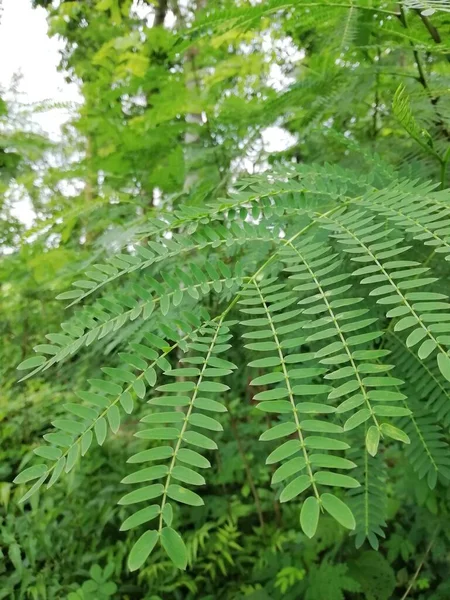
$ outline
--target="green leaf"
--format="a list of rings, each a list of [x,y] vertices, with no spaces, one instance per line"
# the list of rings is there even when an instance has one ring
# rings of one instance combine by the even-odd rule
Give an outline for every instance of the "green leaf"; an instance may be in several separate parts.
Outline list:
[[[335,520],[347,529],[354,530],[356,525],[354,517],[348,506],[341,500],[332,494],[328,493],[323,493],[320,498],[322,506]]]
[[[349,449],[350,446],[345,442],[331,438],[325,437],[313,436],[309,436],[305,438],[305,446],[309,448],[323,450],[344,450]]]
[[[145,397],[146,389],[145,384],[142,379],[136,379],[133,383],[133,388],[137,396],[142,399]]]
[[[311,464],[318,467],[327,468],[352,469],[356,467],[355,463],[347,459],[329,454],[311,454],[309,458]]]
[[[336,409],[334,407],[320,403],[310,402],[297,403],[296,408],[297,412],[307,414],[327,414],[334,413]]]
[[[331,433],[343,433],[343,428],[336,424],[325,421],[315,420],[305,420],[300,422],[302,430],[310,432]]]
[[[447,381],[450,381],[450,359],[448,355],[447,354],[439,353],[437,357],[438,366],[441,373]]]
[[[291,500],[297,496],[309,487],[311,486],[311,478],[307,475],[300,475],[288,484],[283,490],[280,495],[280,502],[283,503]]]
[[[409,444],[410,442],[409,436],[405,432],[398,428],[392,425],[387,423],[383,423],[380,427],[381,434],[385,435],[393,439]]]
[[[24,469],[21,473],[17,475],[13,481],[16,484],[22,484],[27,482],[38,478],[44,475],[47,471],[48,467],[44,464],[38,464]]]
[[[93,438],[93,434],[91,430],[87,430],[81,437],[80,440],[80,444],[81,456],[85,456],[91,445]]]
[[[157,378],[156,371],[151,366],[144,371],[144,376],[151,388],[155,385]]]
[[[254,386],[262,386],[277,383],[285,380],[283,372],[275,372],[273,373],[269,373],[256,378],[249,383]]]
[[[354,414],[345,422],[344,427],[344,431],[349,431],[357,427],[368,420],[371,416],[370,409],[364,408]]]
[[[276,469],[272,477],[271,481],[272,485],[279,483],[289,477],[295,474],[306,467],[306,460],[302,457],[297,457],[288,461]]]
[[[23,496],[19,499],[19,503],[21,504],[23,503],[36,493],[40,488],[44,482],[47,476],[47,474],[43,474]],[[63,465],[64,467],[64,463],[62,463]]]
[[[104,417],[102,417],[96,421],[94,426],[94,430],[97,441],[97,443],[101,446],[104,442],[106,438],[107,430],[107,426],[106,421]]]
[[[85,431],[85,425],[77,421],[73,421],[68,419],[57,419],[51,423],[56,428],[76,436],[81,434]]]
[[[42,365],[46,362],[46,360],[44,356],[35,356],[21,362],[16,369],[21,370],[27,370],[33,368],[35,368]]]
[[[317,529],[319,518],[320,510],[320,506],[316,497],[310,496],[303,503],[300,515],[300,524],[303,531],[308,538],[312,538],[315,534]]]
[[[163,547],[170,559],[177,568],[185,570],[187,565],[187,551],[184,542],[178,533],[170,527],[164,527],[161,532],[161,542]]]
[[[339,474],[326,471],[319,471],[314,474],[314,479],[318,484],[331,486],[336,487],[356,488],[360,486],[360,483],[355,479],[346,475]]]
[[[147,415],[141,419],[141,422],[146,423],[182,423],[185,419],[185,415],[181,412],[174,411],[172,412],[158,412]]]
[[[269,357],[256,360],[249,363],[248,367],[263,368],[272,367],[277,366],[281,364],[281,359],[277,356],[273,356],[275,357]]]
[[[190,465],[199,468],[207,468],[212,467],[210,463],[207,459],[197,452],[187,448],[179,448],[177,455],[178,460]]]
[[[125,484],[132,484],[144,482],[162,478],[166,476],[168,472],[168,465],[155,465],[157,466],[148,467],[135,472],[126,476],[121,482]]]
[[[62,454],[61,449],[50,446],[42,446],[32,450],[36,455],[46,459],[54,461],[59,459]]]
[[[374,409],[374,414],[378,416],[389,417],[398,417],[407,416],[411,415],[411,410],[403,407],[377,405]]]
[[[192,413],[190,417],[189,421],[192,425],[213,431],[223,431],[223,427],[217,420],[202,414]]]
[[[261,402],[257,405],[257,409],[265,412],[283,414],[287,414],[292,412],[292,406],[289,401],[277,400],[269,401]]]
[[[172,478],[176,479],[185,483],[192,485],[205,485],[205,480],[202,476],[191,469],[180,465],[175,465],[172,470]]]
[[[129,517],[125,520],[120,528],[120,531],[126,531],[134,528],[153,519],[160,514],[160,505],[151,505],[140,510],[135,513]]]
[[[47,484],[47,489],[48,489],[54,485],[54,484],[59,478],[63,471],[65,466],[66,460],[65,456],[62,456],[56,463],[49,481]]]
[[[227,412],[227,408],[223,405],[215,400],[209,399],[210,398],[197,397],[194,401],[194,406],[202,410],[206,410],[212,412]]]
[[[292,422],[285,422],[277,425],[266,431],[260,436],[259,441],[269,441],[290,435],[297,431],[296,423]]]
[[[125,495],[119,500],[118,505],[129,505],[141,502],[150,500],[158,497],[162,495],[164,491],[164,486],[161,484],[153,484],[133,491]]]
[[[170,527],[172,523],[173,519],[173,509],[171,504],[167,502],[166,502],[162,511],[162,516],[165,524]]]
[[[295,453],[301,450],[300,440],[290,440],[285,442],[271,453],[266,460],[266,464],[273,464],[281,461]]]
[[[164,406],[166,407],[171,406],[180,407],[189,405],[191,399],[187,396],[161,396],[154,398],[150,399],[147,403],[154,406]]]
[[[213,450],[217,449],[217,444],[212,440],[206,436],[197,432],[193,431],[186,431],[183,436],[183,440],[188,443],[205,449]]]
[[[122,387],[112,382],[98,379],[91,379],[87,381],[95,388],[106,394],[117,396],[122,393]]]
[[[162,447],[148,449],[140,452],[130,457],[127,461],[127,463],[139,463],[151,461],[156,460],[161,460],[170,458],[173,454],[173,448],[169,446],[160,446]]]
[[[231,369],[233,370],[238,368],[235,364],[227,360],[219,358],[215,356],[210,356],[208,360],[208,365],[219,368]]]
[[[367,431],[365,445],[366,443],[366,448],[368,452],[371,456],[376,456],[378,449],[379,442],[380,438],[380,432],[377,426],[371,426]]]
[[[156,388],[158,391],[169,392],[184,392],[191,391],[195,389],[195,383],[191,381],[185,381],[183,382],[175,382],[159,386]]]
[[[159,428],[148,429],[136,432],[134,436],[142,439],[153,440],[174,440],[180,437],[180,431],[173,427],[157,427]]]
[[[172,484],[168,486],[167,493],[168,497],[179,502],[192,506],[201,506],[205,504],[202,499],[199,495],[192,491],[176,484]]]
[[[128,557],[128,567],[130,571],[134,571],[140,568],[144,563],[156,545],[159,536],[158,531],[152,530],[150,531],[146,531],[137,541],[133,546]]]
[[[112,405],[108,410],[106,415],[112,432],[115,434],[119,430],[121,422],[121,418],[119,409],[116,405]]]
[[[227,385],[221,383],[208,381],[203,381],[198,384],[198,390],[204,392],[222,392],[226,391],[230,389]]]

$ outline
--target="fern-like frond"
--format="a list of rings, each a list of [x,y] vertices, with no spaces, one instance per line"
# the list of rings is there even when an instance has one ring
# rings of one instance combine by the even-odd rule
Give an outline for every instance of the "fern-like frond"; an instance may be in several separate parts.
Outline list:
[[[439,159],[439,155],[435,151],[433,145],[433,140],[429,133],[419,125],[414,117],[405,88],[401,84],[396,91],[393,99],[392,108],[394,114],[407,133],[421,146],[423,150]]]
[[[214,450],[218,446],[210,437],[210,431],[222,431],[222,425],[214,418],[203,413],[227,411],[223,405],[210,398],[210,394],[224,392],[230,388],[214,379],[230,374],[237,366],[217,356],[230,347],[227,343],[231,337],[227,324],[222,317],[219,321],[206,323],[199,334],[188,341],[188,349],[195,353],[186,355],[181,362],[191,366],[167,370],[165,376],[176,378],[173,382],[161,385],[156,390],[167,395],[154,397],[150,402],[154,405],[165,408],[166,412],[153,412],[142,419],[142,423],[155,426],[137,432],[136,437],[159,442],[171,441],[174,446],[166,445],[158,446],[132,456],[129,462],[136,463],[170,460],[168,465],[160,464],[141,469],[127,476],[122,483],[129,484],[146,483],[162,479],[164,483],[152,483],[126,494],[118,503],[126,506],[160,498],[159,504],[153,504],[134,513],[123,522],[122,530],[128,530],[150,521],[157,521],[156,528],[147,530],[136,542],[130,552],[128,564],[130,570],[137,570],[148,557],[158,540],[177,567],[184,569],[187,563],[187,553],[183,540],[172,527],[173,509],[170,501],[196,506],[202,505],[203,501],[198,494],[178,483],[198,486],[205,484],[205,478],[194,469],[209,468],[210,462],[190,446],[204,450]],[[183,376],[183,381],[176,380]],[[185,414],[181,407],[186,407]]]
[[[437,281],[436,277],[415,277],[423,273],[423,268],[419,268],[420,274],[410,267],[417,267],[415,262],[398,258],[410,248],[399,245],[403,238],[390,238],[390,231],[386,230],[383,223],[377,223],[372,215],[368,216],[361,211],[356,210],[351,213],[329,218],[334,224],[324,226],[329,230],[338,232],[332,234],[344,247],[344,251],[349,253],[352,261],[367,264],[353,272],[353,276],[362,277],[361,284],[372,287],[368,296],[378,298],[377,303],[383,306],[395,305],[385,313],[388,318],[401,318],[394,326],[395,331],[411,330],[406,341],[408,348],[419,345],[418,354],[422,361],[437,351],[437,363],[442,375],[450,381],[450,360],[446,348],[450,343],[450,337],[445,335],[450,329],[445,313],[440,312],[440,306],[436,302],[447,301],[447,296],[440,293],[418,290]]]
[[[287,269],[295,274],[289,278],[297,282],[305,282],[293,288],[298,292],[314,292],[299,302],[307,307],[302,314],[312,319],[303,325],[304,330],[313,329],[314,333],[306,337],[305,343],[318,342],[322,347],[314,355],[319,362],[334,366],[335,370],[323,376],[329,383],[334,384],[328,396],[329,400],[341,400],[335,412],[342,414],[352,412],[344,424],[344,430],[349,431],[369,421],[373,424],[368,430],[366,438],[366,448],[373,457],[377,452],[380,435],[392,430],[392,425],[382,422],[383,417],[409,415],[409,410],[402,407],[394,407],[391,403],[401,399],[403,395],[389,388],[404,383],[386,374],[392,367],[374,361],[389,352],[372,350],[367,345],[383,333],[379,331],[364,332],[368,327],[372,329],[377,321],[376,317],[368,317],[369,309],[356,307],[363,299],[344,295],[352,288],[347,282],[351,274],[339,272],[340,262],[326,244],[304,244],[300,246],[290,245],[288,259],[295,264]]]
[[[244,346],[251,351],[264,353],[266,357],[250,362],[249,366],[273,370],[252,380],[253,386],[272,385],[270,389],[259,393],[255,396],[260,410],[281,415],[281,421],[261,435],[260,441],[273,441],[289,437],[268,456],[266,463],[272,464],[287,460],[275,472],[272,479],[273,484],[284,482],[280,494],[280,502],[289,502],[305,491],[311,489],[312,494],[303,502],[300,518],[302,529],[309,538],[314,536],[318,523],[320,511],[324,509],[346,527],[353,529],[354,519],[348,507],[337,497],[329,493],[320,493],[321,486],[358,487],[359,483],[352,477],[335,473],[329,469],[352,469],[353,463],[340,457],[321,453],[313,455],[312,450],[326,451],[347,449],[346,443],[329,435],[343,434],[343,428],[325,419],[307,418],[302,416],[327,415],[334,412],[334,408],[323,402],[301,401],[305,397],[317,397],[329,391],[329,386],[318,384],[296,384],[296,380],[304,380],[323,373],[324,369],[303,367],[304,363],[315,358],[309,354],[286,354],[286,349],[298,347],[304,342],[304,337],[289,336],[297,327],[290,321],[300,315],[301,309],[295,309],[285,313],[281,312],[296,303],[296,295],[281,284],[274,284],[273,278],[252,283],[255,290],[249,290],[239,303],[245,307],[240,310],[255,317],[241,323],[250,329],[244,337],[257,340]],[[308,434],[326,434],[321,436]]]
[[[386,466],[382,452],[373,457],[358,448],[353,448],[349,455],[356,463],[355,475],[361,483],[361,488],[349,491],[350,500],[349,502],[355,516],[356,523],[355,534],[355,544],[357,548],[361,547],[366,539],[376,551],[379,546],[379,538],[386,537],[383,529],[386,525],[387,502],[386,477]]]

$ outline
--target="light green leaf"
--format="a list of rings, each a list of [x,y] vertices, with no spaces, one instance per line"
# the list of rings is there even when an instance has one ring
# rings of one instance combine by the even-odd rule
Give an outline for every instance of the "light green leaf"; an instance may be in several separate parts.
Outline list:
[[[300,440],[290,440],[285,442],[271,453],[266,460],[266,464],[273,464],[281,461],[295,453],[301,450]]]
[[[140,452],[130,457],[127,461],[127,463],[136,463],[149,462],[155,460],[161,460],[169,458],[173,455],[173,448],[169,446],[160,446],[162,447],[153,448],[146,450]]]
[[[96,421],[94,426],[94,430],[97,441],[97,443],[101,446],[104,442],[106,437],[107,431],[107,426],[106,421],[104,417],[102,417]]]
[[[197,432],[193,431],[186,431],[183,436],[183,440],[188,443],[205,449],[213,450],[217,449],[217,444],[212,440],[206,436]]]
[[[380,432],[377,426],[371,426],[367,431],[365,443],[366,443],[366,448],[368,452],[371,456],[376,456],[378,449],[379,442],[380,438]]]
[[[162,478],[166,476],[168,472],[168,465],[155,465],[157,466],[148,467],[135,472],[126,476],[121,482],[125,484],[132,484],[144,482]]]
[[[192,485],[205,485],[205,478],[191,469],[180,465],[175,465],[172,470],[172,478],[176,479],[185,483]]]
[[[192,425],[213,431],[223,431],[223,427],[217,420],[202,414],[192,413],[190,417],[189,421]]]
[[[187,448],[179,448],[177,456],[178,460],[195,467],[200,468],[211,468],[211,463],[207,459],[197,452]]]
[[[315,534],[318,525],[320,510],[320,506],[316,497],[310,496],[303,503],[300,515],[300,524],[303,531],[308,538],[312,538]]]
[[[164,486],[161,484],[153,484],[133,491],[123,496],[118,502],[119,505],[129,505],[141,502],[150,500],[158,497],[162,495],[164,491]]]
[[[446,354],[440,353],[437,357],[438,366],[441,373],[447,381],[450,381],[450,359],[448,355]]]
[[[26,370],[40,366],[46,362],[46,358],[43,356],[35,356],[21,362],[16,369],[21,370]]]
[[[269,441],[290,435],[298,430],[294,422],[287,422],[276,425],[262,434],[259,439],[261,441]]]
[[[297,457],[288,461],[276,469],[272,477],[271,481],[272,485],[279,483],[289,477],[295,474],[306,467],[306,460],[302,457]]]
[[[115,434],[119,430],[121,422],[121,418],[119,409],[116,405],[112,405],[108,410],[106,415],[112,432]]]
[[[157,542],[159,536],[157,531],[154,530],[150,531],[146,531],[137,541],[132,548],[128,558],[128,567],[130,571],[134,571],[140,568],[144,563],[154,548]]]
[[[331,486],[336,487],[356,488],[360,486],[359,482],[355,479],[346,475],[339,474],[326,471],[319,471],[314,474],[314,479],[318,484]]]
[[[337,521],[346,528],[351,530],[355,529],[356,523],[353,514],[347,505],[341,500],[332,494],[328,493],[323,493],[320,498],[323,508]]]
[[[311,478],[307,475],[300,475],[288,484],[283,490],[280,495],[280,502],[283,503],[291,500],[297,496],[309,487],[311,486]]]
[[[153,519],[160,514],[160,505],[151,505],[140,510],[135,513],[129,517],[125,520],[120,528],[120,531],[126,531],[134,528]]]
[[[47,471],[48,467],[44,464],[38,464],[24,469],[21,473],[17,475],[13,481],[16,484],[22,484],[27,482],[38,478],[44,475]]]
[[[161,532],[161,543],[168,556],[175,566],[180,569],[185,570],[187,565],[187,551],[184,542],[178,533],[170,527],[164,527]]]
[[[357,427],[368,420],[371,416],[370,409],[364,408],[354,414],[345,422],[344,427],[344,431],[349,431]]]
[[[409,436],[405,432],[398,428],[388,423],[384,423],[380,426],[380,430],[382,434],[387,436],[393,439],[404,442],[404,443],[409,444],[410,442]]]
[[[179,502],[192,506],[200,506],[204,505],[202,498],[194,492],[188,489],[176,484],[170,484],[167,490],[168,497]]]

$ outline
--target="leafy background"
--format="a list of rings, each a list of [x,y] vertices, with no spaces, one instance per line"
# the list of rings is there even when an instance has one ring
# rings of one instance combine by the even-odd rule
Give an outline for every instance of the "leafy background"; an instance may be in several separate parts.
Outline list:
[[[256,440],[268,426],[267,415],[256,410],[254,370],[239,368],[225,379],[231,389],[219,396],[228,411],[217,417],[224,431],[213,435],[218,444],[203,490],[204,506],[178,508],[173,519],[182,531],[188,554],[188,570],[178,571],[159,546],[139,571],[129,572],[126,561],[137,535],[119,529],[129,512],[117,503],[125,492],[121,480],[129,474],[128,458],[149,444],[134,435],[140,419],[149,413],[135,389],[135,410],[101,446],[95,447],[50,489],[18,504],[26,486],[12,484],[19,471],[33,464],[33,453],[54,420],[66,415],[64,405],[78,401],[76,394],[107,365],[117,367],[120,353],[141,335],[133,320],[54,367],[18,384],[16,366],[29,357],[48,331],[60,331],[60,323],[72,323],[80,313],[76,306],[67,310],[55,297],[67,291],[79,274],[157,233],[161,215],[174,220],[174,237],[194,234],[184,225],[211,202],[221,203],[250,172],[265,190],[271,181],[263,173],[287,174],[291,168],[301,168],[312,194],[286,191],[279,201],[288,207],[298,202],[314,207],[331,188],[357,196],[367,186],[408,180],[432,181],[445,190],[448,183],[450,12],[447,2],[381,2],[369,0],[339,4],[271,1],[253,5],[245,2],[150,3],[119,0],[35,2],[48,10],[50,33],[64,39],[61,67],[69,80],[79,83],[84,105],[73,112],[59,142],[32,127],[29,106],[0,100],[1,363],[0,564],[0,598],[53,599],[147,598],[360,599],[449,599],[448,492],[445,478],[418,477],[414,453],[393,442],[377,458],[372,492],[382,506],[385,538],[380,537],[378,552],[366,541],[356,549],[354,539],[327,514],[321,517],[316,535],[311,541],[300,529],[298,501],[282,504],[270,484],[273,470],[265,464],[268,450]],[[448,399],[446,382],[430,387],[412,357],[393,341],[392,355],[413,395],[416,390],[436,409],[420,415],[423,429],[440,450],[443,474],[448,460]],[[230,266],[256,264],[267,251],[268,243],[231,246],[221,258]],[[18,198],[29,197],[37,217],[28,230],[10,211]],[[270,126],[290,134],[291,145],[281,152],[267,152],[264,140]],[[260,234],[247,207],[239,217],[250,223],[241,239],[247,242]],[[226,357],[240,367],[248,362],[243,347],[234,343]],[[130,294],[130,279],[116,279],[109,288],[112,297]],[[445,292],[445,262],[431,262]],[[214,309],[213,298],[206,293],[201,302],[205,310]],[[85,307],[95,311],[95,296],[86,296]],[[149,275],[160,276],[158,263]],[[203,260],[198,251],[193,262]]]

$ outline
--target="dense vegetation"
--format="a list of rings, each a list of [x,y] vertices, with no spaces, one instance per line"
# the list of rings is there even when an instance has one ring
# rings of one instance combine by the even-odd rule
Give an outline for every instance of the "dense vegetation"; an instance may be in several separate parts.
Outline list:
[[[0,599],[167,599],[444,600],[450,598],[450,425],[450,194],[448,189],[450,154],[450,6],[446,0],[318,2],[271,0],[261,2],[148,0],[34,0],[48,11],[49,33],[65,40],[60,68],[79,85],[85,102],[75,108],[59,142],[30,127],[29,108],[0,100],[0,290],[1,330]],[[15,201],[27,196],[36,216],[29,230],[10,212]],[[282,135],[287,141],[274,152],[268,142]]]

